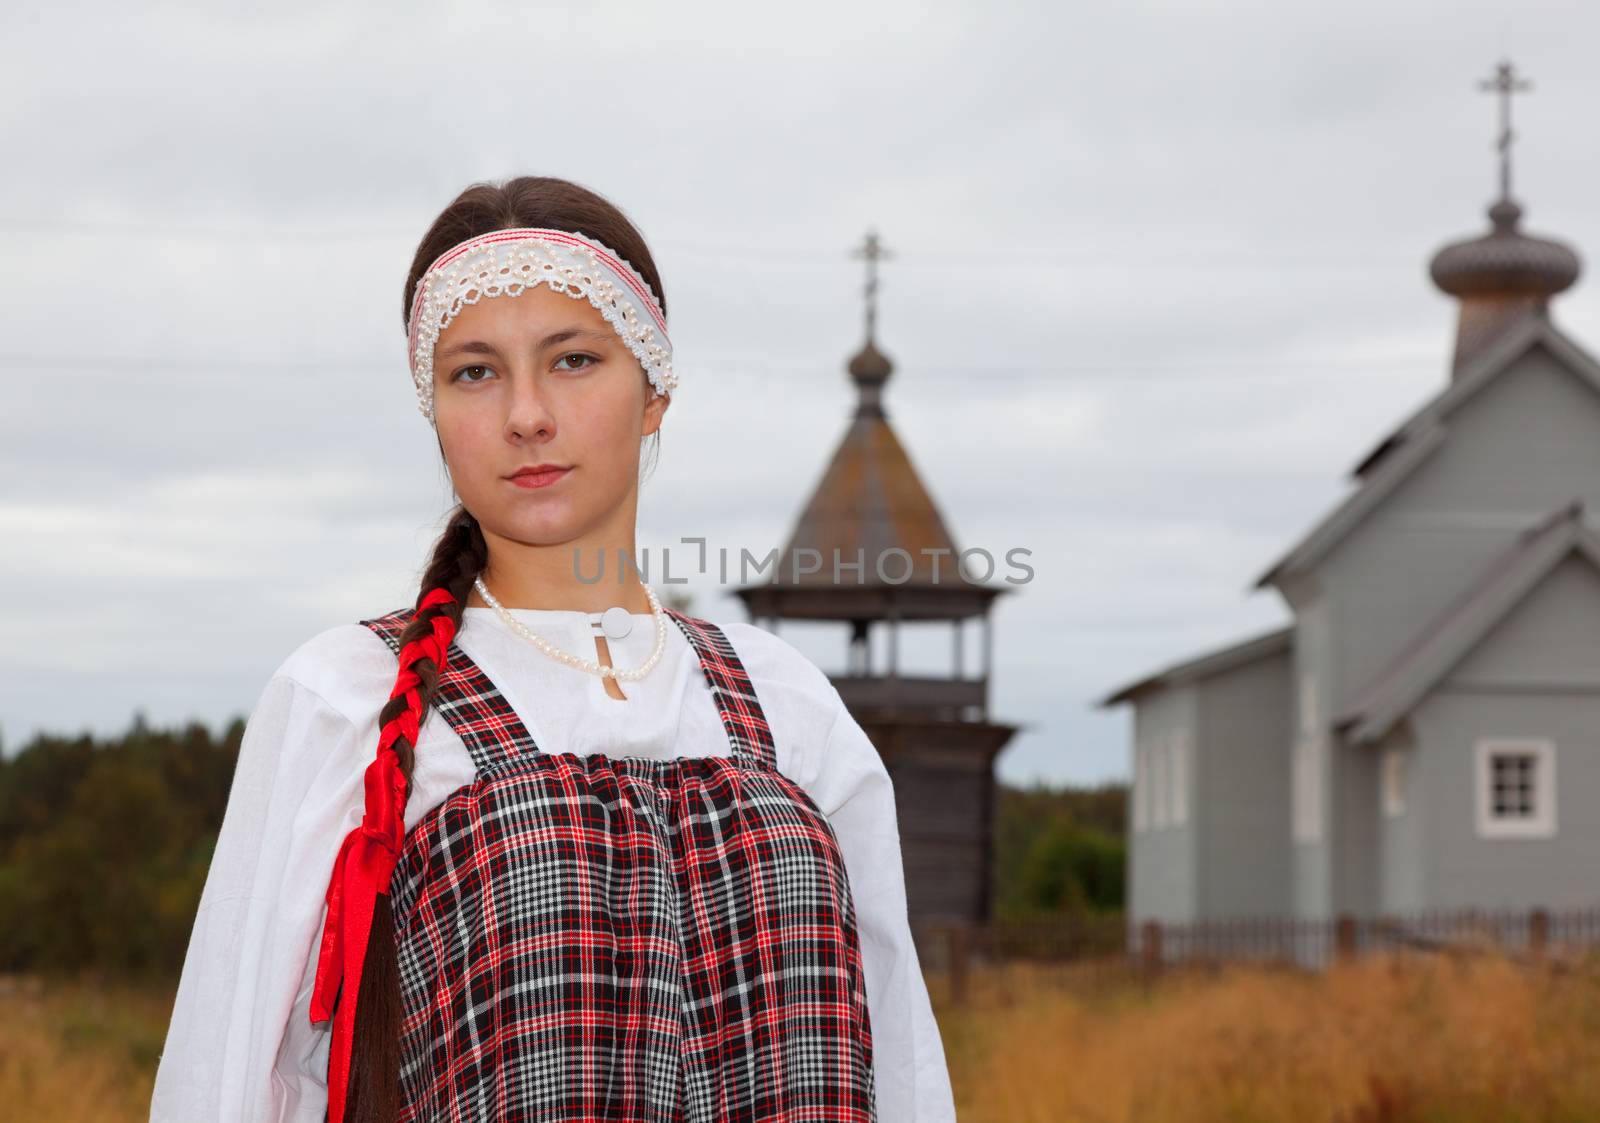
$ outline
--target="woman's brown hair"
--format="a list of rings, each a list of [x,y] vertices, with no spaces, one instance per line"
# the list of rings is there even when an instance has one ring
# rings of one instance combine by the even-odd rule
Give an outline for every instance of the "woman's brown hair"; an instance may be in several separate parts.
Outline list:
[[[593,191],[561,178],[524,176],[497,183],[478,183],[467,188],[441,212],[417,247],[404,290],[402,309],[403,325],[422,274],[439,255],[466,239],[501,229],[542,226],[582,234],[609,246],[645,278],[666,313],[666,300],[657,269],[641,234],[617,207]],[[399,1070],[402,1011],[393,916],[388,894],[378,895],[358,995],[345,1116],[352,1123],[392,1123],[399,1116]],[[401,646],[430,635],[433,616],[447,612],[458,629],[471,586],[488,561],[487,545],[475,517],[458,504],[436,544],[420,582],[416,614],[399,639]],[[437,684],[438,668],[425,656],[411,667],[420,679],[421,718],[426,716]],[[414,747],[403,735],[393,742],[409,795],[415,760]],[[386,703],[379,718],[380,729],[407,707],[404,694]],[[435,588],[448,589],[454,600],[422,608],[421,601]]]

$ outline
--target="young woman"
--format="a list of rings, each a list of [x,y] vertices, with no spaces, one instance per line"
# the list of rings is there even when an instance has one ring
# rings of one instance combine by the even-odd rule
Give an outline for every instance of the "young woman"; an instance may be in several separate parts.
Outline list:
[[[784,640],[748,624],[719,624],[663,609],[636,569],[614,569],[634,552],[642,443],[658,436],[675,385],[662,284],[643,238],[619,210],[595,193],[561,179],[527,177],[470,187],[444,210],[418,246],[403,299],[413,377],[459,501],[426,566],[414,606],[320,632],[275,671],[252,713],[182,975],[152,1102],[152,1120],[446,1120],[933,1121],[955,1119],[944,1056],[908,928],[893,790],[879,756],[824,674]]]

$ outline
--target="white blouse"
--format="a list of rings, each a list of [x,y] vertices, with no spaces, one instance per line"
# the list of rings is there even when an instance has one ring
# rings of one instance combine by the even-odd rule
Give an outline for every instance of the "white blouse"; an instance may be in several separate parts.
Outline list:
[[[326,905],[324,896],[337,848],[363,817],[363,774],[379,742],[378,715],[397,677],[397,657],[380,637],[357,622],[325,630],[294,650],[271,677],[247,723],[232,787],[193,929],[153,1090],[151,1121],[322,1122],[327,1104],[326,1075],[332,1022],[311,1026],[308,1011]],[[720,624],[750,677],[773,734],[777,768],[807,791],[828,818],[842,847],[856,912],[872,1031],[878,1116],[882,1123],[939,1123],[956,1119],[943,1048],[909,930],[893,788],[881,758],[824,673],[790,643],[749,623]],[[695,651],[670,620],[662,660],[641,682],[620,682],[626,701],[609,696],[601,679],[550,658],[512,630],[489,608],[467,607],[454,641],[494,682],[543,751],[663,757],[731,754],[732,750]],[[405,823],[407,830],[476,774],[465,746],[443,717],[431,708],[420,729]],[[512,609],[517,619],[561,649],[596,659],[590,613],[573,610]],[[629,635],[607,641],[614,666],[642,665],[654,645],[654,620],[635,613]]]

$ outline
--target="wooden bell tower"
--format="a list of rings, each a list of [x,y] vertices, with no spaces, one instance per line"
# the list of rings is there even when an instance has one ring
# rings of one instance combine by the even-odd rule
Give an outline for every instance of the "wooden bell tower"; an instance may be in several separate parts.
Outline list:
[[[1012,589],[966,580],[953,536],[891,426],[883,405],[883,388],[894,367],[875,343],[877,266],[887,255],[875,232],[854,253],[867,262],[865,344],[847,366],[858,395],[854,416],[778,558],[770,580],[736,590],[754,622],[776,632],[780,620],[833,621],[847,627],[846,669],[830,678],[882,756],[895,788],[910,918],[921,945],[927,925],[985,921],[991,916],[994,788],[993,761],[1018,727],[989,721],[988,703],[992,645],[990,609],[994,599]],[[949,675],[905,674],[900,667],[902,629],[938,622],[950,625],[951,661]],[[973,623],[981,630],[975,674],[966,671],[965,633]],[[879,633],[877,664],[872,658],[874,633]]]

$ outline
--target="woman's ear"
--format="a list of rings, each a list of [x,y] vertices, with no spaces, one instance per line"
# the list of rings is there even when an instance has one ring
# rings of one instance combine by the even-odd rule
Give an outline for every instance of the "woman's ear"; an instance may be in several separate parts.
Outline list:
[[[641,437],[647,436],[658,431],[660,427],[666,410],[670,403],[670,395],[652,393],[652,397],[647,402],[645,407]]]

